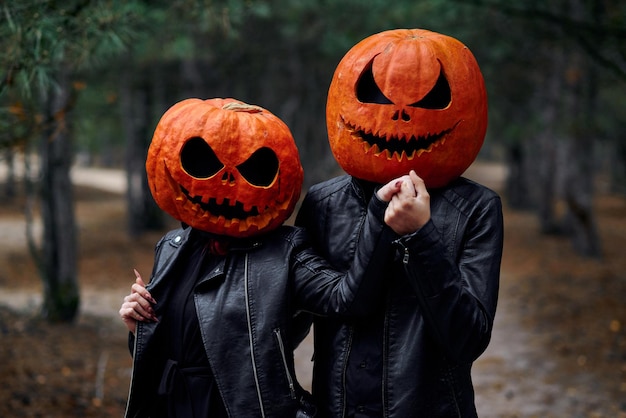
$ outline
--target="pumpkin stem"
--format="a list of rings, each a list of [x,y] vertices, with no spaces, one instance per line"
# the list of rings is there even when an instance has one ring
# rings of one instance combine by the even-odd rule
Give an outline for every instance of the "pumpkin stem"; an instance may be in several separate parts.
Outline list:
[[[244,103],[236,102],[231,102],[224,105],[222,109],[227,110],[238,111],[236,112],[258,113],[263,112],[263,108],[257,106]]]

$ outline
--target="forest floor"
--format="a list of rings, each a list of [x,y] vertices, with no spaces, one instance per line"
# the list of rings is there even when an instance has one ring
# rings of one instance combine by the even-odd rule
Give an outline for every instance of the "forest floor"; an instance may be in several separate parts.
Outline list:
[[[505,248],[502,267],[500,298],[492,342],[473,370],[479,416],[484,418],[545,417],[626,417],[626,256],[626,199],[604,194],[597,197],[596,206],[604,253],[601,261],[577,257],[565,237],[541,236],[534,214],[505,209]],[[80,249],[79,273],[81,290],[81,312],[75,324],[49,324],[39,319],[42,288],[36,269],[26,247],[22,199],[0,203],[0,417],[119,417],[123,414],[131,371],[125,328],[118,317],[117,311],[133,280],[133,267],[148,276],[152,266],[153,248],[161,233],[150,233],[132,240],[126,233],[124,194],[112,189],[77,186],[76,191]],[[310,378],[311,342],[308,338],[297,353],[298,375],[306,387]],[[494,172],[479,169],[472,173],[485,183],[494,179]]]

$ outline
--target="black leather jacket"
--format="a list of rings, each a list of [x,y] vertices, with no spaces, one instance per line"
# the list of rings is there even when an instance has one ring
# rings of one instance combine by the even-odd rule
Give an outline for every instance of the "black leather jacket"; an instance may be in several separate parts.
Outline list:
[[[236,417],[295,417],[301,390],[294,376],[293,348],[299,338],[293,318],[300,311],[328,315],[361,315],[369,311],[369,301],[379,296],[381,272],[395,236],[389,228],[384,227],[382,219],[386,205],[374,198],[371,205],[371,215],[363,232],[363,242],[349,274],[334,271],[312,251],[303,229],[284,226],[265,235],[239,242],[207,276],[201,278],[195,288],[195,302],[204,345],[219,391],[229,416]],[[138,323],[133,346],[133,370],[126,417],[147,417],[157,415],[153,410],[157,388],[163,368],[159,354],[162,335],[158,323]],[[160,318],[167,303],[168,289],[176,283],[176,277],[167,274],[194,232],[190,227],[173,231],[165,235],[157,245],[154,268],[148,289],[157,301],[155,313]]]
[[[392,418],[429,417],[476,417],[473,388],[470,375],[472,363],[485,349],[489,343],[496,308],[503,241],[503,224],[500,198],[492,191],[462,177],[443,189],[429,190],[431,198],[431,220],[417,232],[398,240],[395,260],[386,269],[384,303],[378,318],[371,318],[370,324],[382,324],[383,346],[382,405],[384,416]],[[358,233],[364,221],[366,210],[364,194],[359,181],[346,175],[311,187],[295,222],[306,227],[318,251],[338,268],[346,269],[358,243]],[[354,327],[351,321],[315,318],[315,353],[313,394],[320,408],[320,417],[346,417],[345,378],[347,363],[352,347]]]

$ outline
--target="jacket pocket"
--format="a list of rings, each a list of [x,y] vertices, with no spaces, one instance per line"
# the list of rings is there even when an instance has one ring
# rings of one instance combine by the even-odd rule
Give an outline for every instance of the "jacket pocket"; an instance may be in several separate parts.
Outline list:
[[[281,357],[282,363],[288,384],[289,388],[290,395],[292,399],[297,399],[296,392],[293,375],[292,377],[290,370],[288,365],[287,354],[286,356],[285,346],[280,328],[273,329],[274,336],[277,342],[277,343]]]

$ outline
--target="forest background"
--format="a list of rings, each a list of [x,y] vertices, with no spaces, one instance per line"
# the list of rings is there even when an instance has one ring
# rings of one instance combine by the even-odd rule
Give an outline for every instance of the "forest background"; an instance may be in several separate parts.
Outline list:
[[[490,123],[481,157],[506,162],[509,174],[505,194],[510,205],[536,211],[543,232],[569,235],[579,254],[598,258],[602,251],[592,202],[599,178],[603,187],[626,194],[625,88],[626,84],[626,5],[619,1],[577,0],[507,2],[503,0],[455,1],[451,0],[395,1],[392,6],[385,0],[238,0],[204,1],[28,0],[0,5],[0,147],[10,171],[3,196],[10,199],[16,192],[15,157],[26,156],[27,180],[26,193],[38,200],[44,225],[42,243],[29,242],[45,286],[44,312],[51,320],[72,321],[79,305],[76,272],[77,239],[70,172],[73,163],[125,168],[128,180],[128,232],[132,237],[164,224],[147,188],[143,163],[155,124],[167,108],[182,98],[232,97],[270,109],[290,126],[299,147],[308,185],[327,177],[336,167],[326,140],[325,103],[327,88],[337,63],[351,46],[372,33],[399,27],[428,29],[454,36],[471,48],[481,66],[488,88]],[[33,205],[25,209],[31,226]]]
[[[75,190],[69,174],[76,165],[123,169],[126,174],[126,234],[134,239],[167,226],[167,220],[153,203],[146,183],[144,165],[147,148],[158,119],[173,103],[188,97],[232,97],[267,108],[288,123],[297,141],[305,171],[305,187],[340,172],[328,148],[325,117],[326,92],[336,65],[352,45],[375,32],[396,28],[423,28],[451,35],[470,47],[482,68],[489,96],[489,129],[479,160],[501,163],[508,174],[502,193],[509,207],[534,214],[541,234],[564,236],[580,258],[602,259],[604,253],[594,198],[599,194],[626,195],[626,3],[613,0],[510,1],[506,0],[321,0],[155,0],[25,0],[0,2],[0,152],[7,171],[0,205],[22,200],[30,252],[43,285],[42,317],[51,322],[75,322],[80,305],[79,262],[81,248],[75,210]],[[39,220],[42,225],[40,236],[33,226]]]

